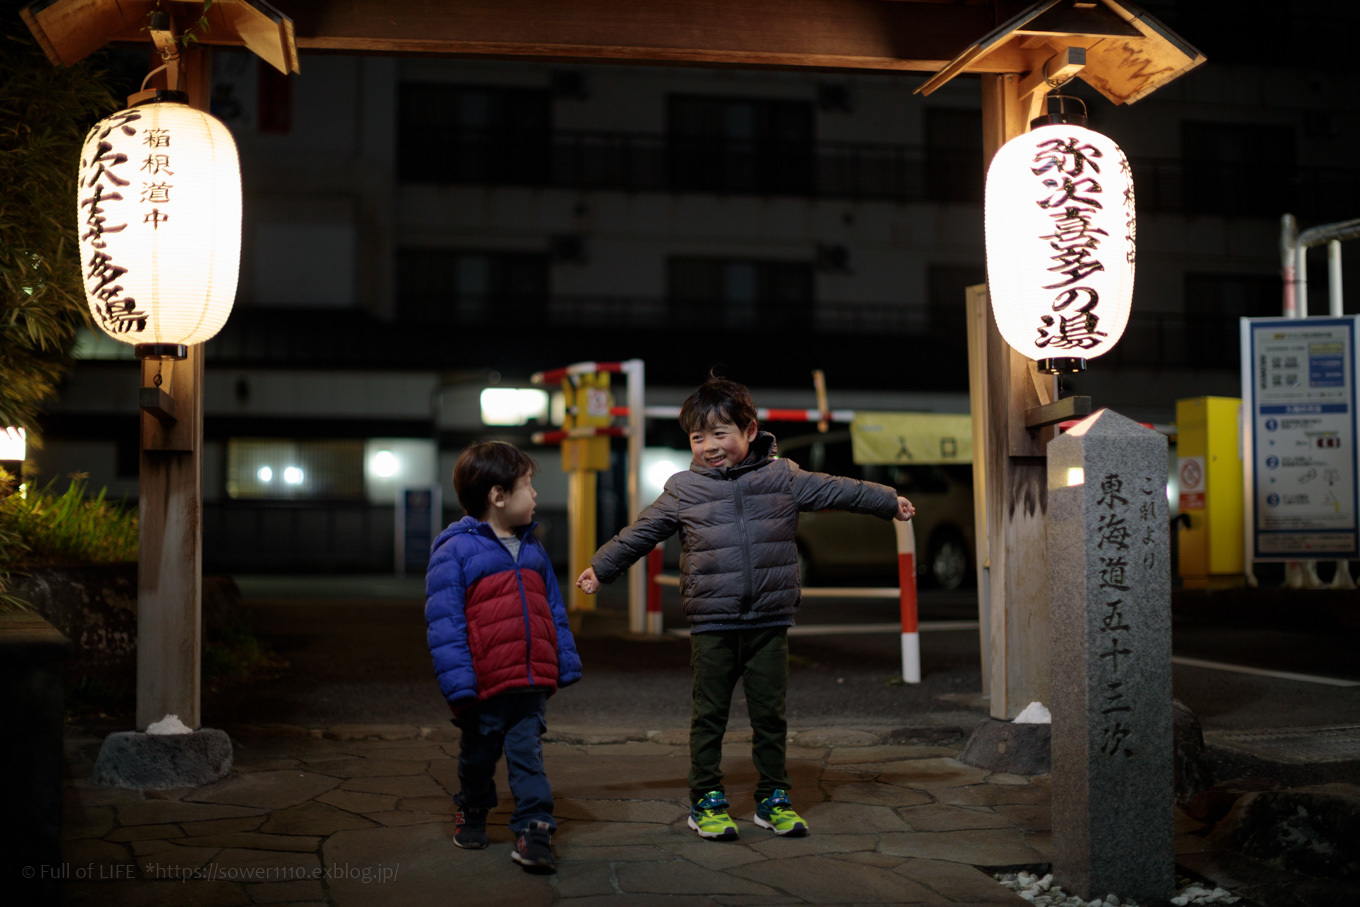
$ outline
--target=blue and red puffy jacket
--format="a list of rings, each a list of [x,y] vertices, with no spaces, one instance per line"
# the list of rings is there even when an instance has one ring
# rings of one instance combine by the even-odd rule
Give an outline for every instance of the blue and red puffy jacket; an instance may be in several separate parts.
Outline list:
[[[552,691],[580,680],[581,667],[560,589],[544,547],[532,534],[533,524],[523,530],[518,558],[513,559],[490,525],[468,515],[445,529],[435,541],[426,578],[427,638],[440,690],[455,711],[508,690],[532,687]]]

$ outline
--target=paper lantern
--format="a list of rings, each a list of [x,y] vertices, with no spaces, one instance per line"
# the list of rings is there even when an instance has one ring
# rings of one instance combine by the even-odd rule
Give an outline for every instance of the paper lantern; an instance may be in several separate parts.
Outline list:
[[[139,358],[183,358],[185,346],[204,342],[218,332],[230,313],[237,286],[241,238],[241,181],[236,145],[225,125],[208,114],[187,106],[184,93],[160,91],[150,100],[104,118],[88,134],[81,152],[77,208],[82,270],[87,301],[96,323],[114,339],[136,346]]]
[[[1111,351],[1127,325],[1131,305],[1135,258],[1134,192],[1128,160],[1116,143],[1107,137],[1057,115],[1036,120],[1033,130],[1006,143],[993,158],[986,180],[985,221],[988,282],[992,308],[1001,336],[1016,350],[1039,363],[1041,371],[1081,371],[1086,361]]]

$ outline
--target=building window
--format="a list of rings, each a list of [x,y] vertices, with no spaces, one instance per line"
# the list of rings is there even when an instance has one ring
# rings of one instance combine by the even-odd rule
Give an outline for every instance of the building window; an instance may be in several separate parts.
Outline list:
[[[967,358],[967,323],[966,288],[987,282],[985,265],[964,265],[930,266],[927,276],[928,288],[929,334],[932,344],[937,344],[947,355]]]
[[[416,323],[437,324],[488,324],[508,316],[518,319],[542,317],[548,295],[549,264],[547,255],[539,253],[406,248],[397,252],[397,291],[400,318]]]
[[[1182,155],[1184,163],[1184,192],[1186,213],[1279,217],[1280,212],[1293,210],[1294,185],[1297,175],[1294,132],[1291,127],[1256,124],[1185,122],[1182,126]]]
[[[980,109],[927,108],[925,130],[926,141],[923,185],[927,199],[943,202],[982,202],[985,183],[985,171],[982,160],[982,119]]]
[[[1181,333],[1185,347],[1180,353],[1180,361],[1195,367],[1210,368],[1238,368],[1240,361],[1240,317],[1279,317],[1282,312],[1282,284],[1280,275],[1222,274],[1189,273],[1185,275],[1185,327]]]
[[[700,258],[672,258],[668,264],[668,294],[673,320],[747,330],[768,326],[805,324],[813,314],[815,297],[814,271],[811,262],[752,261]]]
[[[546,89],[416,83],[403,83],[399,91],[398,178],[405,181],[491,185],[545,185],[549,179],[551,151],[551,97]]]
[[[364,499],[364,442],[360,440],[235,439],[228,440],[226,490],[231,499]]]
[[[727,193],[810,195],[814,189],[814,125],[812,102],[677,95],[668,98],[668,130],[667,139],[671,186],[673,190]]]

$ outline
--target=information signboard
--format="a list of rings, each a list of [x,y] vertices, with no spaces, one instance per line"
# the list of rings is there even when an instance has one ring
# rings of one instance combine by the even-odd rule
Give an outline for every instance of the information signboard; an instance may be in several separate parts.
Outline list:
[[[422,574],[427,568],[434,539],[443,528],[440,524],[441,510],[441,491],[439,486],[404,488],[398,492],[396,520],[396,574]]]
[[[1248,557],[1257,561],[1348,559],[1360,557],[1360,528],[1357,524],[1357,487],[1355,343],[1357,317],[1286,319],[1241,319],[1242,397],[1248,418],[1243,422]]]

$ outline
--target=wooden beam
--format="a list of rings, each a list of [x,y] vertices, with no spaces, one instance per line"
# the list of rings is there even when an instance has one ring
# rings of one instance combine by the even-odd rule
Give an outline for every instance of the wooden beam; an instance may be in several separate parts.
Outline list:
[[[1035,364],[1015,351],[1001,338],[994,316],[985,318],[985,353],[981,358],[986,404],[984,445],[988,546],[990,565],[987,581],[990,621],[989,705],[991,717],[1010,721],[1032,701],[1049,701],[1049,598],[1045,528],[1047,481],[1044,453],[1054,430],[1045,428],[1037,436],[1025,427],[1025,412],[1055,401],[1054,380],[1037,374]],[[988,163],[1003,143],[1026,131],[1029,106],[1018,97],[1018,75],[986,75],[982,77],[984,161]]]
[[[192,730],[201,727],[202,463],[204,358],[202,344],[188,346],[185,360],[142,360],[142,387],[161,390],[173,398],[175,422],[165,426],[149,413],[143,412],[139,483],[138,619],[136,725],[142,732],[151,723],[173,714]],[[211,89],[211,49],[192,45],[181,52],[182,89],[188,94],[190,106],[206,111]]]
[[[193,730],[200,727],[201,619],[201,452],[203,356],[201,345],[193,345],[186,360],[160,362],[146,359],[142,364],[144,383],[150,383],[156,373],[172,375],[161,387],[168,386],[177,418],[169,430],[191,436],[188,449],[157,449],[143,444],[140,455],[139,495],[138,613],[136,723],[138,731],[172,713]],[[149,422],[159,430],[163,427],[149,412],[142,415],[144,433]]]
[[[639,3],[634,0],[468,0],[386,0],[382,3],[355,3],[350,0],[280,0],[271,6],[258,0],[219,0],[222,9],[208,13],[213,26],[199,41],[208,45],[247,45],[281,69],[283,64],[252,43],[252,35],[273,43],[275,32],[294,37],[298,49],[388,54],[444,54],[488,57],[863,70],[935,72],[995,23],[995,3],[958,4],[915,0],[678,0]],[[25,19],[55,62],[71,64],[110,41],[146,42],[145,19],[155,0],[52,0],[25,8]],[[1028,71],[1012,53],[991,62],[1001,71]]]
[[[561,59],[638,61],[727,65],[931,71],[993,24],[992,4],[965,5],[879,0],[676,0],[642,3],[625,0],[463,0],[457,3],[390,0],[381,4],[336,3],[325,0],[280,0],[280,8],[294,20],[299,48],[397,53],[445,53],[500,57],[534,56]]]

